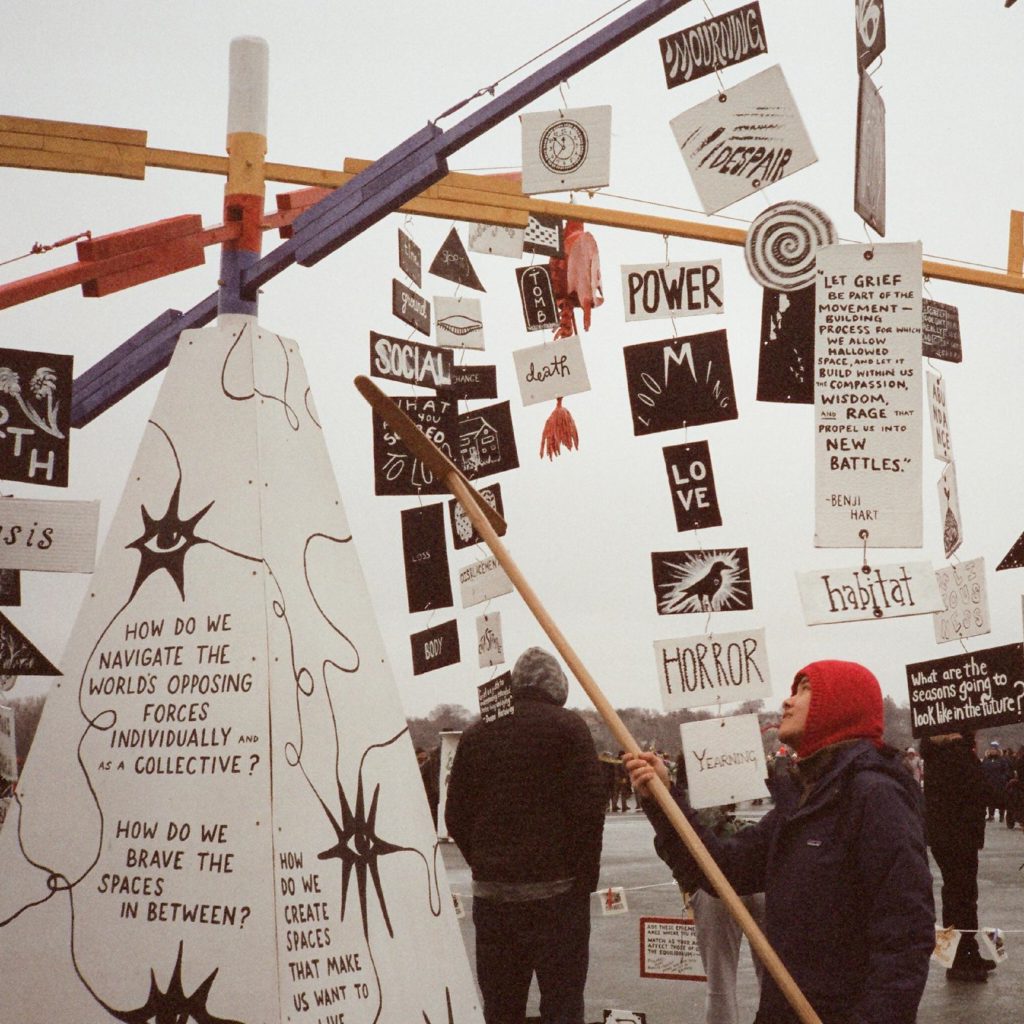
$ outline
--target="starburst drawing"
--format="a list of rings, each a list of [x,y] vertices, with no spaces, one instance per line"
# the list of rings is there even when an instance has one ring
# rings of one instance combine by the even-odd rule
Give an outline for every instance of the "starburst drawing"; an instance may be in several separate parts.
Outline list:
[[[212,501],[191,517],[182,520],[179,513],[181,482],[180,476],[163,517],[153,518],[144,505],[140,508],[143,521],[143,534],[125,546],[139,550],[141,558],[130,599],[134,597],[142,584],[151,574],[163,569],[172,577],[184,601],[184,562],[186,554],[196,544],[205,542],[204,538],[194,536],[196,525],[212,506]]]
[[[663,614],[724,611],[751,608],[751,595],[748,565],[743,548],[729,551],[681,552],[655,559],[655,576],[659,612]]]
[[[376,822],[380,785],[375,785],[369,811],[365,813],[364,785],[360,766],[354,812],[339,779],[337,783],[341,812],[340,823],[324,801],[318,798],[337,836],[337,843],[318,855],[320,860],[340,859],[342,866],[342,900],[340,916],[344,921],[350,878],[354,867],[363,923],[364,936],[368,941],[367,896],[367,879],[371,877],[389,936],[394,937],[380,878],[378,863],[380,857],[407,849],[384,840],[376,834]]]
[[[162,992],[152,969],[149,995],[145,1003],[137,1009],[119,1012],[105,1005],[106,1010],[117,1020],[129,1024],[225,1024],[242,1024],[242,1022],[213,1016],[206,1008],[208,997],[219,969],[215,969],[190,996],[186,996],[182,984],[182,970],[183,942],[179,942],[177,958],[167,990]]]

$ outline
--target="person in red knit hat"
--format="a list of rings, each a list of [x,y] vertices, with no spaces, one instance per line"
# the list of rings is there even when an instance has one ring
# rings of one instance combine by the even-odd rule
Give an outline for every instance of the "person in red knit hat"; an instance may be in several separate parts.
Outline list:
[[[864,666],[846,661],[818,661],[798,671],[783,706],[778,739],[796,752],[795,772],[778,780],[775,807],[758,824],[724,840],[703,829],[680,791],[672,794],[738,893],[766,892],[766,936],[824,1024],[914,1024],[935,940],[932,883],[925,842],[920,789],[901,763],[899,752],[883,744],[883,702],[877,678]],[[655,847],[673,869],[698,870],[692,858],[659,807],[647,797],[647,785],[656,773],[667,784],[667,773],[645,752],[627,755],[627,768],[656,832]],[[798,1019],[772,978],[765,977],[755,1024],[794,1024]]]

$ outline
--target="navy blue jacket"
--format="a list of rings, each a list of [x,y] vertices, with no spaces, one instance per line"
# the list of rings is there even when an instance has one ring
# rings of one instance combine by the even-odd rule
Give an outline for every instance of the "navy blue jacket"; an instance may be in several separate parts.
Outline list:
[[[780,786],[776,806],[760,822],[729,839],[719,839],[699,826],[696,815],[673,790],[673,794],[728,879],[740,894],[762,891],[766,893],[766,937],[825,1024],[913,1024],[924,987],[935,939],[932,883],[925,843],[919,788],[895,755],[880,751],[866,740],[836,746],[833,760],[801,800],[801,787],[794,783]],[[647,810],[656,828],[658,853],[674,868],[691,869],[692,859],[659,808],[650,803]],[[765,975],[757,1024],[789,1024],[798,1020],[773,980]]]

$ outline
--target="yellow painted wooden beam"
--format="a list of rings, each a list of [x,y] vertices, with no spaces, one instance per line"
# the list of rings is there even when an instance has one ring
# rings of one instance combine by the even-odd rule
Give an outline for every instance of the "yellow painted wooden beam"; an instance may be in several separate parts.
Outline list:
[[[451,172],[437,184],[403,206],[400,212],[513,227],[525,227],[529,213],[576,219],[590,224],[721,244],[742,245],[747,235],[744,229],[614,209],[590,204],[573,204],[524,195],[517,177]],[[0,166],[8,166],[143,178],[146,166],[228,176],[228,157],[147,147],[145,131],[0,115]],[[1024,294],[1024,211],[1011,211],[1007,273],[925,259],[923,274],[936,279]],[[339,187],[371,164],[369,160],[346,158],[342,171],[271,162],[264,166],[265,180],[301,186]]]

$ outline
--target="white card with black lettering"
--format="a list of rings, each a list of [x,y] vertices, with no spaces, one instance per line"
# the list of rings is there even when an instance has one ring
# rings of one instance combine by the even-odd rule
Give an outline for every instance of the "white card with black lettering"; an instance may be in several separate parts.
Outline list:
[[[579,337],[575,335],[564,339],[514,351],[513,355],[523,406],[529,405],[587,391],[591,388]]]
[[[769,797],[766,782],[767,770],[759,722],[755,714],[708,719],[680,724],[680,728],[686,768],[690,805],[698,809]]]

